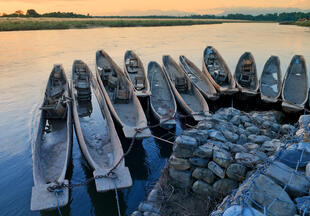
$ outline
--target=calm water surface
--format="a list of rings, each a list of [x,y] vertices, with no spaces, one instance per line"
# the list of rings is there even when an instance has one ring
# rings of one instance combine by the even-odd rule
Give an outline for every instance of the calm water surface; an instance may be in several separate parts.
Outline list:
[[[1,215],[17,216],[38,215],[58,215],[57,212],[46,212],[36,213],[30,212],[31,187],[33,187],[31,146],[33,142],[32,138],[35,133],[40,106],[48,77],[54,63],[62,63],[70,78],[72,64],[75,59],[83,59],[94,71],[95,59],[95,50],[104,49],[123,67],[123,54],[128,49],[134,49],[146,65],[151,60],[161,61],[162,54],[169,54],[176,58],[181,54],[185,55],[201,68],[203,49],[208,45],[216,46],[233,72],[241,54],[246,51],[251,51],[255,57],[259,73],[261,73],[264,64],[270,55],[279,55],[281,62],[282,72],[284,73],[291,59],[294,54],[301,54],[305,56],[308,68],[310,63],[310,28],[306,28],[294,26],[283,26],[276,24],[255,24],[232,24],[168,27],[110,28],[32,31],[12,32],[0,32],[0,138],[0,203]],[[127,215],[134,211],[140,201],[144,199],[147,192],[160,176],[160,172],[171,152],[171,145],[155,141],[152,137],[136,143],[134,150],[126,159],[126,164],[130,168],[133,179],[133,187],[119,192],[122,214]],[[70,204],[62,210],[64,215],[117,215],[114,196],[114,192],[101,194],[96,193],[94,184],[72,189]],[[92,173],[80,152],[76,139],[74,137],[72,167],[70,168],[71,182],[76,183],[90,177]],[[129,140],[122,139],[124,150],[128,147]],[[178,125],[175,134],[180,133],[181,129]],[[166,133],[154,131],[156,135]]]

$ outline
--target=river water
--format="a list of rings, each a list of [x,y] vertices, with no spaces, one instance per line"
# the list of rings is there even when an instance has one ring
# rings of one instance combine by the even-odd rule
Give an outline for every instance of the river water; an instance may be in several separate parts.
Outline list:
[[[234,24],[229,24],[165,27],[103,28],[8,32],[0,32],[0,151],[0,215],[18,216],[37,215],[58,215],[57,211],[36,213],[30,211],[31,186],[33,187],[31,146],[35,132],[39,110],[50,71],[55,63],[62,63],[69,78],[71,77],[71,69],[74,59],[80,59],[86,62],[93,71],[95,67],[95,52],[99,49],[105,49],[119,65],[123,68],[123,55],[127,49],[134,49],[146,66],[149,61],[153,60],[161,62],[162,54],[169,54],[176,59],[181,54],[185,55],[201,68],[203,50],[208,45],[215,46],[227,62],[233,72],[241,54],[246,51],[251,51],[255,58],[259,75],[269,55],[279,55],[281,62],[282,72],[284,73],[291,59],[294,54],[301,54],[305,56],[308,68],[310,68],[310,28],[280,25],[273,23],[266,23]],[[151,137],[135,144],[134,150],[126,159],[126,164],[130,169],[134,183],[131,188],[120,191],[119,195],[122,215],[127,215],[136,209],[140,201],[144,200],[147,192],[160,176],[160,172],[171,152],[171,144],[155,141]],[[62,210],[63,215],[117,215],[114,192],[100,194],[96,192],[94,184],[72,189],[70,195],[70,204]],[[72,160],[72,166],[69,170],[71,176],[71,182],[77,183],[91,177],[92,173],[80,152],[76,139],[74,136]],[[121,139],[125,150],[128,146],[129,140]],[[179,124],[174,133],[179,134],[182,129]],[[153,131],[157,136],[166,134],[161,131]],[[169,139],[173,140],[174,136],[170,134]]]

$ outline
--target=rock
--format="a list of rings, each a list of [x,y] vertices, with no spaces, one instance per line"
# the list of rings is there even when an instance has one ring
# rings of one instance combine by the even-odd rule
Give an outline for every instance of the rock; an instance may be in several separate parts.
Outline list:
[[[239,138],[238,134],[232,132],[228,130],[222,130],[222,133],[227,140],[231,142],[237,142]]]
[[[268,121],[264,121],[262,124],[262,127],[268,129],[270,129],[273,123],[267,120]]]
[[[214,150],[213,155],[213,161],[215,162],[222,167],[227,168],[232,161],[233,159],[230,153],[224,150]]]
[[[210,196],[212,197],[214,194],[212,186],[200,180],[198,180],[193,184],[192,188],[193,192],[197,194],[201,195],[205,197],[209,197]]]
[[[205,143],[208,139],[208,130],[202,130],[194,129],[190,129],[192,130],[187,130],[183,132],[183,136],[184,135],[188,136],[193,137],[197,140],[199,144],[201,144]]]
[[[191,172],[189,171],[180,171],[173,168],[169,168],[169,174],[172,180],[173,180],[177,183],[179,187],[186,188],[190,186],[191,184]]]
[[[274,152],[278,150],[282,144],[280,141],[281,140],[276,139],[272,139],[274,140],[264,142],[261,147],[261,150],[265,152]]]
[[[295,131],[296,130],[295,127],[289,124],[284,124],[283,126],[282,124],[281,130],[281,134],[289,134],[289,133],[293,134]]]
[[[201,146],[200,146],[194,151],[193,155],[196,156],[200,157],[201,158],[212,158],[213,156],[213,145],[205,144]]]
[[[310,203],[310,196],[303,196],[305,197],[300,197],[295,199],[295,201],[297,204],[297,208],[301,211],[300,214],[304,215],[308,214],[309,216],[310,211],[310,207],[309,209]],[[304,214],[305,213],[307,214]]]
[[[240,163],[243,164],[248,167],[255,167],[257,163],[261,162],[260,161],[260,158],[252,154],[248,153],[237,153],[235,156],[235,160]]]
[[[243,145],[241,144],[245,144],[247,141],[247,136],[245,134],[241,134],[239,137],[239,139],[237,143]]]
[[[229,147],[230,147],[230,151],[234,153],[245,152],[249,151],[243,146],[238,144],[230,144]]]
[[[248,151],[251,151],[259,148],[260,146],[258,144],[252,143],[247,143],[243,145]]]
[[[231,193],[234,188],[235,190],[238,186],[238,183],[236,181],[226,178],[222,179],[221,179],[215,182],[212,187],[213,187],[214,192],[215,192],[221,195],[225,196]]]
[[[278,152],[278,160],[290,167],[295,169],[299,160],[300,160],[300,163],[298,165],[299,168],[301,168],[305,167],[310,160],[310,153],[307,152],[302,150],[297,150],[282,150]]]
[[[158,189],[154,189],[156,188],[152,189],[150,193],[148,194],[147,199],[149,202],[156,202],[157,201],[158,193],[159,193]]]
[[[251,122],[245,122],[244,125],[245,128],[252,127],[253,125]],[[254,126],[254,127],[255,127],[256,126]]]
[[[144,211],[143,216],[162,216],[160,214],[152,212],[145,212]]]
[[[247,215],[252,216],[250,215],[257,216],[263,216],[265,215],[261,213],[255,209],[250,207],[246,207],[238,205],[234,205],[225,210],[223,216],[245,216]]]
[[[310,115],[301,115],[298,121],[300,129],[301,128],[307,129],[309,127],[310,119]]]
[[[130,216],[142,216],[142,213],[138,211],[134,211]]]
[[[210,184],[214,183],[215,177],[212,171],[206,168],[197,168],[193,171],[192,175],[194,178],[202,180]]]
[[[277,124],[278,123],[273,123],[271,126],[271,130],[277,133],[279,133],[281,129],[281,125]]]
[[[308,179],[304,176],[299,173],[299,174],[295,173],[295,170],[280,162],[276,161],[266,169],[265,174],[266,175],[270,177],[276,182],[280,185],[284,187],[288,184],[286,190],[291,196],[295,197],[302,196],[306,194],[310,187],[310,183]]]
[[[248,140],[251,142],[259,144],[262,144],[266,141],[272,140],[268,137],[263,135],[250,135],[249,137],[248,135]]]
[[[310,142],[301,142],[298,144],[298,148],[296,149],[300,150],[304,150],[309,153],[310,153]]]
[[[213,128],[214,126],[214,124],[212,122],[208,121],[200,121],[197,125],[197,129],[200,130],[208,130]]]
[[[218,123],[224,121],[226,121],[225,115],[221,115],[217,113],[213,115],[212,114],[212,119],[216,122]]]
[[[267,160],[268,158],[268,157],[264,152],[260,151],[257,149],[250,151],[250,154],[252,154],[258,157],[263,161]]]
[[[223,169],[217,164],[214,162],[212,161],[208,163],[208,168],[216,175],[221,178],[224,178],[225,177],[225,173]]]
[[[249,126],[251,127],[246,127],[246,131],[247,131],[251,134],[259,134],[260,130],[258,127],[254,126]]]
[[[230,164],[226,171],[226,175],[231,179],[238,181],[243,181],[245,179],[247,171],[247,168],[244,166],[240,164],[234,163],[235,164]]]
[[[229,142],[224,143],[219,141],[210,140],[209,139],[208,144],[213,146],[213,150],[220,150],[222,149],[228,151],[229,149],[229,144],[225,144]]]
[[[243,115],[240,116],[240,121],[244,124],[248,123],[249,121],[250,123],[250,120],[247,116]]]
[[[241,114],[240,110],[236,109],[232,107],[228,107],[230,108],[226,108],[225,111],[226,115],[231,115],[231,119],[233,116],[240,115]]]
[[[260,205],[269,208],[269,215],[267,211],[267,215],[286,216],[291,216],[296,214],[296,209],[294,203],[290,198],[288,194],[284,190],[282,193],[282,187],[278,185],[270,178],[266,176],[261,174],[261,175],[254,179],[255,187],[249,187],[254,184],[250,181],[247,181],[244,185],[240,187],[235,196],[236,197],[240,196],[244,191],[249,189],[249,193],[252,199]],[[281,193],[281,199],[279,200],[277,199]]]
[[[173,155],[178,158],[189,158],[193,156],[193,150],[188,149],[184,148],[180,147],[182,146],[176,145],[173,148]]]
[[[148,202],[141,202],[138,207],[138,210],[141,212],[151,212],[159,214],[160,212],[158,208],[153,204]]]
[[[211,139],[216,140],[221,142],[225,142],[227,141],[221,132],[213,129],[209,130],[210,135],[209,133],[209,135]]]
[[[235,115],[230,121],[231,123],[235,125],[239,125],[241,121],[240,120],[239,115]]]
[[[264,119],[257,113],[255,113],[251,116],[253,117],[255,122],[259,125],[261,125],[264,121]]]
[[[194,158],[190,158],[189,161],[192,165],[200,167],[206,167],[209,161],[208,159],[204,159],[199,157],[192,157]]]
[[[195,150],[198,146],[198,143],[196,139],[190,136],[183,135],[179,135],[181,136],[178,136],[175,142],[181,147],[187,149],[191,150]]]
[[[170,165],[176,169],[177,170],[188,170],[191,166],[188,160],[174,157],[175,156],[171,156],[169,161]]]
[[[308,162],[307,166],[306,164],[306,169],[305,173],[306,177],[310,177],[310,162]]]
[[[250,178],[256,171],[257,170],[251,170],[249,171],[248,171],[246,175],[246,179]]]

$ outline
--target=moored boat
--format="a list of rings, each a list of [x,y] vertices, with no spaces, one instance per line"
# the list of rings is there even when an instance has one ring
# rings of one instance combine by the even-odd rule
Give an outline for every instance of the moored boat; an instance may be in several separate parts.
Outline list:
[[[209,114],[209,108],[207,103],[202,95],[196,87],[192,84],[190,80],[185,74],[182,68],[173,60],[171,56],[165,55],[163,58],[164,71],[165,71],[169,81],[171,87],[176,99],[178,102],[181,108],[185,111],[187,115],[191,115],[196,121],[204,120],[205,116]]]
[[[69,191],[67,187],[61,188],[61,193],[57,193],[49,190],[53,186],[61,184],[67,184],[70,182],[65,178],[72,150],[72,119],[70,94],[68,82],[62,65],[55,65],[49,77],[42,106],[40,107],[41,111],[39,126],[36,139],[32,149],[33,161],[33,169],[34,187],[32,187],[31,206],[31,211],[37,211],[55,209],[59,206],[61,207],[67,205],[69,200]]]
[[[161,66],[156,62],[150,62],[148,65],[148,77],[150,84],[152,94],[150,96],[150,107],[154,117],[160,123],[162,128],[169,129],[176,126],[176,122],[173,118],[175,117],[177,106],[172,90],[170,86],[169,81]]]
[[[180,61],[180,65],[193,84],[194,85],[199,89],[203,96],[210,100],[217,100],[219,97],[215,88],[207,76],[192,62],[187,58],[185,56],[181,55],[179,58]]]
[[[217,50],[213,47],[212,46],[208,46],[204,51],[203,58],[203,71],[207,76],[218,92],[219,94],[226,95],[231,95],[237,93],[238,91],[235,80],[229,68],[224,60]]]
[[[276,103],[278,100],[281,94],[282,82],[282,75],[279,58],[276,56],[271,56],[267,61],[262,72],[260,80],[260,92],[261,100],[267,103]]]
[[[301,111],[305,109],[305,104],[308,99],[308,77],[306,65],[304,57],[300,55],[295,55],[292,59],[284,77],[282,87],[282,107],[285,112],[292,113],[296,113]]]
[[[240,58],[236,67],[235,73],[234,76],[237,86],[239,89],[241,95],[240,99],[248,99],[246,98],[257,96],[259,87],[259,81],[258,81],[256,65],[255,60],[253,56],[250,52],[245,52]]]
[[[132,185],[132,181],[129,170],[125,165],[124,159],[121,159],[123,152],[122,146],[117,133],[111,116],[103,94],[99,88],[97,81],[93,76],[92,73],[86,64],[80,60],[75,60],[72,69],[71,92],[73,100],[73,114],[76,133],[81,150],[90,167],[94,170],[93,175],[95,179],[96,188],[98,192],[104,192],[110,190],[126,188],[130,187]],[[113,178],[106,177],[102,178],[97,177],[105,175],[115,166],[117,166],[113,171]]]
[[[148,81],[145,69],[141,60],[137,54],[133,51],[132,50],[128,50],[125,54],[124,59],[124,71],[126,75],[131,82],[138,97],[146,97],[150,95],[151,94],[149,81]]]
[[[110,110],[111,114],[119,125],[121,126],[125,136],[128,138],[134,138],[132,137],[140,138],[149,137],[151,134],[150,130],[147,127],[147,120],[142,107],[138,99],[131,83],[128,79],[124,73],[105,51],[101,50],[96,52],[96,77],[100,87],[103,93]],[[137,130],[140,132],[136,134]]]

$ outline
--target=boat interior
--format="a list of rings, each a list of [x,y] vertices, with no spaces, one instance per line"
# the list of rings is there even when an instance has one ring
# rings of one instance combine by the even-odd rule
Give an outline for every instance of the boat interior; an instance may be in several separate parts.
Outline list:
[[[148,65],[148,70],[149,82],[150,80],[152,94],[150,98],[150,102],[153,107],[159,115],[163,117],[165,116],[169,116],[174,115],[175,109],[175,105],[173,95],[173,93],[171,92],[169,84],[161,67],[158,63],[154,62],[150,62],[149,67]]]
[[[176,89],[189,108],[194,112],[200,112],[204,109],[199,98],[190,81],[185,75],[184,71],[176,63],[172,58],[168,56],[164,56],[163,60],[164,64],[164,65],[169,76]]]
[[[138,99],[135,100],[133,96],[133,91],[130,84],[129,80],[127,79],[125,75],[117,65],[112,62],[113,60],[108,57],[100,52],[100,53],[97,57],[97,62],[98,72],[108,95],[113,105],[114,109],[118,116],[120,120],[129,126],[136,126],[139,124],[139,120],[142,114],[134,115],[134,113],[138,113],[142,111],[136,109],[140,105]]]
[[[208,71],[214,80],[218,85],[223,86],[230,85],[230,78],[227,71],[225,71],[225,69],[221,61],[222,61],[218,56],[218,55],[215,50],[211,47],[207,47],[204,54],[204,60]]]
[[[180,56],[180,61],[182,66],[184,70],[192,81],[201,91],[206,93],[212,95],[216,94],[216,91],[212,84],[208,79],[208,78],[203,76],[202,71],[201,71],[190,61],[185,57],[184,56]]]
[[[289,102],[297,104],[303,104],[307,98],[308,94],[308,77],[307,73],[304,59],[300,56],[294,56],[289,66],[283,85],[283,99]]]
[[[135,89],[140,90],[142,90],[146,88],[146,79],[143,66],[142,63],[135,54],[131,51],[127,51],[125,54],[125,66],[128,73],[129,77],[133,84]]]
[[[279,94],[281,90],[281,86],[282,82],[281,77],[281,71],[279,58],[275,56],[271,56],[267,61],[264,67],[261,77],[261,83],[260,90],[262,95],[269,96],[269,97],[276,98]]]
[[[240,57],[235,73],[235,77],[236,81],[241,87],[253,90],[256,90],[258,85],[258,81],[257,77],[256,66],[255,61],[251,53],[247,52]]]
[[[42,176],[47,184],[56,181],[61,176],[66,160],[66,156],[68,145],[67,146],[68,138],[67,140],[68,133],[67,114],[68,110],[67,99],[66,100],[67,83],[62,66],[60,65],[55,65],[51,74],[50,77],[45,94],[45,99],[43,105],[40,109],[42,110],[42,114],[44,118],[41,130],[42,130],[42,134],[39,154]]]

